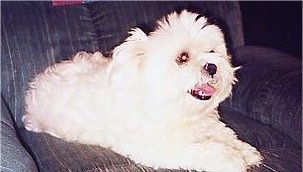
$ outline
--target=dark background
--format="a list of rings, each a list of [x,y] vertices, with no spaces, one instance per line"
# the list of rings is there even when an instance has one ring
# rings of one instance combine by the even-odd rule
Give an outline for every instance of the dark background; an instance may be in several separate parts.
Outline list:
[[[301,59],[302,57],[302,1],[268,1],[264,2],[260,1],[240,1],[240,6],[242,14],[243,28],[244,33],[245,45],[255,45],[277,49],[281,51],[289,54]]]

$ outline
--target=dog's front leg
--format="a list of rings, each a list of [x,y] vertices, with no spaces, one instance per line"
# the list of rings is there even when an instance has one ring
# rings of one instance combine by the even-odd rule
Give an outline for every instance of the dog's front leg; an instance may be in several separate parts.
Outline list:
[[[151,147],[145,147],[141,149],[137,148],[132,150],[136,151],[129,154],[129,157],[139,163],[156,168],[183,169],[194,169],[199,171],[222,172],[230,171],[235,172],[242,172],[246,171],[246,164],[241,152],[221,142],[190,143],[185,143],[181,141],[181,142],[170,143],[166,142],[165,144],[155,144]]]

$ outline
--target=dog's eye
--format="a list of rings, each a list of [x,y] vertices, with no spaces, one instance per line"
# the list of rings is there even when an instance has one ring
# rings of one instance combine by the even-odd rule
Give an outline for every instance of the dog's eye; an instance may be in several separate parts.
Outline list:
[[[190,58],[189,59],[189,54],[185,52],[182,53],[177,57],[176,62],[178,65],[181,65],[188,62]]]
[[[208,51],[206,52],[208,53],[214,53],[214,50],[210,50]]]

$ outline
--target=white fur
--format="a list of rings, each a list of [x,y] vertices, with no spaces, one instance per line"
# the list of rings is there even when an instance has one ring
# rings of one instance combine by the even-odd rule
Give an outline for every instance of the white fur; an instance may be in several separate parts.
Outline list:
[[[207,25],[207,19],[203,17],[196,20],[197,15],[183,10],[180,14],[172,13],[158,23],[158,28],[148,36],[138,28],[132,30],[129,38],[119,46],[114,49],[112,59],[104,57],[98,52],[92,54],[83,52],[79,52],[73,59],[56,64],[47,68],[45,72],[38,75],[31,83],[26,95],[26,115],[22,118],[27,130],[38,132],[45,132],[69,141],[75,141],[87,144],[95,144],[109,148],[142,164],[157,168],[178,168],[202,170],[220,172],[226,171],[241,172],[261,163],[262,157],[256,149],[248,144],[238,140],[234,132],[219,120],[217,109],[218,104],[230,95],[234,79],[234,69],[230,64],[230,57],[227,53],[223,35],[219,28],[214,25]],[[209,83],[216,89],[210,100],[198,100],[187,92],[198,83]],[[218,70],[213,79],[203,71],[203,66],[207,63],[217,64]],[[185,65],[178,65],[175,60],[182,51],[189,54],[190,60]],[[214,53],[208,52],[214,49]]]

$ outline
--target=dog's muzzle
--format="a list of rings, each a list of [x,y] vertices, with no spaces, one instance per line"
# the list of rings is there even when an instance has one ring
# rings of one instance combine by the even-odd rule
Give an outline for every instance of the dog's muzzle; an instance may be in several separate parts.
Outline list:
[[[189,91],[188,92],[194,97],[200,100],[208,100],[211,98],[215,91],[215,88],[208,83],[199,83],[195,85],[194,88]],[[214,76],[217,72],[217,66],[214,64],[210,63],[206,63],[203,67],[202,69],[202,73],[203,73],[211,78],[209,81],[211,82],[215,82],[217,81],[214,77]]]

